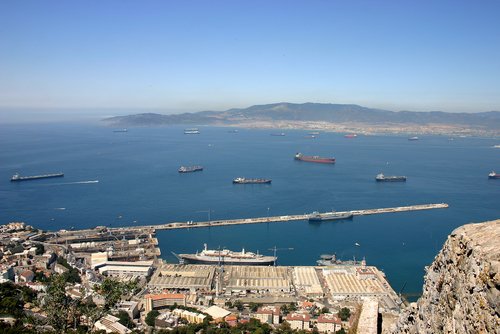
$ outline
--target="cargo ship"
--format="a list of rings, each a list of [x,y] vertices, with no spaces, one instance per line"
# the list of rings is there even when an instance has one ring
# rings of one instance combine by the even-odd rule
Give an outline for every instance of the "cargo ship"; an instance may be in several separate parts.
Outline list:
[[[199,132],[198,128],[189,128],[184,130],[184,134],[200,134],[200,130]]]
[[[406,176],[386,176],[382,173],[380,173],[375,178],[377,182],[406,182]]]
[[[192,172],[203,171],[203,167],[201,166],[181,166],[178,170],[179,173],[188,173]]]
[[[204,250],[199,253],[191,254],[179,254],[173,253],[179,260],[181,264],[213,264],[236,265],[271,266],[277,261],[277,257],[271,256],[267,256],[251,252],[247,252],[243,248],[241,252],[235,252],[227,249],[211,250],[207,249],[207,244],[204,244]]]
[[[499,174],[494,171],[492,171],[492,172],[488,174],[489,179],[500,179],[500,174]]]
[[[19,181],[32,180],[48,178],[61,177],[65,176],[64,175],[64,173],[58,173],[41,175],[29,176],[22,176],[18,173],[16,173],[11,177],[11,181]]]
[[[324,213],[322,214],[317,211],[313,211],[308,217],[308,221],[311,222],[320,222],[324,221],[341,220],[353,219],[353,214],[349,212],[330,212]]]
[[[269,184],[273,181],[271,179],[267,179],[257,178],[255,179],[240,177],[233,179],[233,184]]]
[[[297,153],[295,156],[295,160],[303,161],[308,162],[312,162],[330,164],[334,164],[336,160],[334,159],[336,158],[329,158],[317,156],[306,156],[301,153]]]

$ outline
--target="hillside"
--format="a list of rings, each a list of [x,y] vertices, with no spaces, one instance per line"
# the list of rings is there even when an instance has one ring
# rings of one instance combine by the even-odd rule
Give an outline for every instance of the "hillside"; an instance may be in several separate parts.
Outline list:
[[[496,131],[500,130],[500,112],[495,111],[476,113],[415,112],[411,111],[401,111],[397,112],[370,108],[352,104],[333,104],[311,103],[296,104],[290,103],[274,103],[276,104],[256,105],[241,109],[231,109],[224,111],[208,111],[168,115],[150,113],[113,117],[103,120],[107,125],[120,127],[183,124],[210,125],[250,125],[264,122],[276,124],[280,122],[290,124],[299,124],[305,122],[322,122],[334,124],[354,124],[366,126],[374,126],[387,125],[391,127],[396,127],[401,125],[424,126],[430,125],[460,127],[486,131],[491,130]]]
[[[497,333],[500,328],[500,220],[482,223],[464,225],[451,233],[440,252],[427,270],[422,296],[418,301],[416,307],[410,307],[403,312],[393,334],[474,333]]]

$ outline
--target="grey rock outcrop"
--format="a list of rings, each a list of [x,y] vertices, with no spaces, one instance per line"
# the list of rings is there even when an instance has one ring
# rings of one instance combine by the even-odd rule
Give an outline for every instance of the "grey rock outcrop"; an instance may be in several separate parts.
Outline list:
[[[454,230],[447,240],[432,264],[427,270],[422,296],[418,301],[416,306],[405,309],[400,317],[393,333],[423,334],[452,333],[500,333],[500,220],[496,220],[477,224],[468,224]]]

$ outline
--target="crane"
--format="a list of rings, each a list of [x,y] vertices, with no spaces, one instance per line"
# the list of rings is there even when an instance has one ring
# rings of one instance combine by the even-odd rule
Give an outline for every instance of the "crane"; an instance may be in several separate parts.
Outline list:
[[[277,255],[276,257],[276,255],[277,251],[290,250],[294,250],[294,248],[277,248],[275,245],[273,248],[269,248],[268,250],[272,250],[273,251],[274,261],[274,266],[276,266]]]
[[[210,209],[206,210],[200,210],[195,212],[199,212],[203,213],[204,212],[208,214],[208,223],[210,226],[211,220],[211,214],[212,212],[213,214],[214,210]]]

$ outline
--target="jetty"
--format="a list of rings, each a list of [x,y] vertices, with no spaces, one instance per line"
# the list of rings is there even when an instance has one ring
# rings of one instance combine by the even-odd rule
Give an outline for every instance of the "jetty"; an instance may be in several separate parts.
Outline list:
[[[298,215],[289,215],[273,216],[249,218],[222,220],[213,220],[197,222],[190,221],[186,222],[175,222],[163,224],[134,226],[128,227],[118,227],[108,228],[108,230],[125,230],[129,231],[138,230],[145,230],[149,229],[154,230],[164,230],[190,228],[197,228],[222,226],[250,224],[267,223],[281,223],[302,220],[308,220],[310,214],[302,214]],[[349,213],[355,216],[404,212],[447,208],[450,206],[445,203],[440,203],[436,204],[426,204],[396,207],[358,210],[336,212],[340,214]],[[324,215],[331,214],[331,212],[327,212],[319,214]]]

